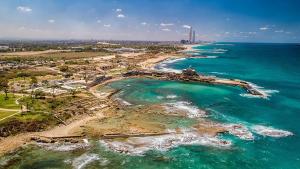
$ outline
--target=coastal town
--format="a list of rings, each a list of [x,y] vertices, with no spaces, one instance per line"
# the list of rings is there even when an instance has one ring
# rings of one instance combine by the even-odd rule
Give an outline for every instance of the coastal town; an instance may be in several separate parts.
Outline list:
[[[101,90],[109,83],[123,79],[134,78],[151,78],[163,80],[170,80],[203,83],[217,85],[237,86],[254,96],[267,97],[266,95],[253,87],[247,82],[236,79],[226,79],[200,74],[191,68],[186,68],[180,73],[165,72],[155,69],[155,65],[166,60],[188,57],[196,57],[192,55],[194,45],[167,44],[127,43],[122,44],[103,42],[98,42],[89,45],[85,44],[78,47],[70,46],[63,49],[49,49],[42,51],[2,52],[0,57],[1,71],[1,99],[0,110],[1,114],[0,125],[1,138],[0,143],[0,154],[7,153],[14,150],[24,144],[35,142],[49,143],[64,142],[77,142],[86,137],[97,137],[105,139],[162,135],[171,133],[166,133],[167,128],[151,124],[147,127],[140,123],[136,123],[126,130],[127,126],[133,123],[130,119],[122,119],[123,126],[112,125],[106,120],[119,117],[118,112],[126,110],[134,114],[137,108],[128,108],[125,103],[113,97],[119,90]],[[236,125],[228,127],[201,119],[202,122],[195,127],[200,133],[215,136],[219,133],[228,132],[236,133],[240,137],[250,139],[254,137],[242,126]],[[145,107],[145,111],[150,111],[144,116],[157,115],[157,111],[164,109],[160,105],[150,107]],[[148,118],[139,116],[138,120],[149,124]],[[176,116],[185,116],[183,111],[177,110]],[[99,121],[111,127],[105,128],[96,122]]]

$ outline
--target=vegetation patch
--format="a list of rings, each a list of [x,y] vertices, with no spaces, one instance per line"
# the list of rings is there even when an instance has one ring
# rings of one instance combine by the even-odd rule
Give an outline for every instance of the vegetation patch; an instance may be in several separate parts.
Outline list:
[[[16,104],[16,100],[19,98],[21,97],[16,95],[10,94],[9,93],[7,98],[5,98],[5,94],[0,94],[0,108],[7,109],[20,109],[20,105]]]

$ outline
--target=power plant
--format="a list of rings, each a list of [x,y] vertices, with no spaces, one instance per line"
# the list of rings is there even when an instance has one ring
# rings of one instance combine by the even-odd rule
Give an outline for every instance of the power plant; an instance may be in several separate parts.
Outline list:
[[[196,36],[195,38],[196,34],[196,31],[192,29],[194,28],[190,27],[189,30],[189,36],[188,40],[181,40],[181,43],[186,44],[194,44],[196,41]]]

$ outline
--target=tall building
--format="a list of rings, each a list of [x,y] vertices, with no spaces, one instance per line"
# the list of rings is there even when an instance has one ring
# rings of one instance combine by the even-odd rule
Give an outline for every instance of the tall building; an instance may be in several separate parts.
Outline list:
[[[193,30],[192,43],[195,43],[195,36],[196,32],[194,31]]]
[[[193,31],[191,26],[190,28],[189,37],[189,41],[191,44],[192,40],[192,33]]]

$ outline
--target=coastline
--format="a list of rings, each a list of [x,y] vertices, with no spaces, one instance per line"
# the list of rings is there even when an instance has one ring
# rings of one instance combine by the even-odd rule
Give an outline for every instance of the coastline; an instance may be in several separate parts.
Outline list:
[[[193,49],[198,46],[202,46],[204,44],[186,44],[182,46],[186,48],[187,49],[185,49],[181,52],[192,52],[197,51],[197,49]]]
[[[24,144],[33,143],[32,137],[53,138],[60,137],[58,138],[78,137],[83,139],[82,134],[81,136],[82,129],[81,127],[86,125],[89,122],[95,120],[99,120],[105,117],[102,113],[104,109],[103,108],[100,112],[96,113],[91,116],[82,116],[73,118],[69,124],[65,125],[60,125],[45,131],[41,132],[29,133],[25,133],[18,135],[5,138],[2,140],[0,140],[0,147],[3,149],[0,149],[0,155],[7,154],[5,153],[11,152],[17,149]],[[187,57],[182,51],[178,54],[164,54],[156,55],[156,57],[147,59],[139,64],[142,69],[147,70],[153,70],[155,65],[169,59],[175,59]],[[100,100],[106,100],[106,102],[113,102],[110,98],[111,94],[109,93],[104,95],[98,92],[97,90],[99,87],[107,85],[109,83],[121,80],[128,78],[128,77],[119,76],[115,76],[108,80],[98,84],[90,88],[89,87],[89,92],[93,95]],[[186,49],[183,51],[188,51],[193,50],[193,47],[200,45],[183,45]],[[114,110],[116,108],[113,104],[106,108],[110,111]],[[10,141],[14,143],[7,146]],[[139,132],[143,133],[142,131]]]
[[[69,124],[65,125],[59,125],[55,127],[41,132],[21,133],[13,136],[9,136],[4,138],[0,138],[0,156],[13,152],[17,150],[21,147],[25,145],[35,143],[32,139],[34,137],[71,137],[77,135],[78,131],[81,130],[80,127],[90,121],[95,119],[104,118],[103,114],[99,113],[92,116],[83,116],[79,118],[73,118]],[[144,69],[152,69],[154,65],[165,60],[172,58],[185,57],[181,54],[173,54],[175,55],[167,54],[159,55],[154,58],[150,58],[138,64]],[[106,96],[102,96],[97,92],[97,88],[98,88],[112,82],[121,80],[127,77],[117,76],[102,83],[98,84],[94,86],[89,89],[90,93],[94,95],[97,99],[107,99]]]
[[[137,137],[141,140],[161,139],[162,138],[167,140],[174,137],[181,137],[189,139],[188,135],[192,134],[195,138],[199,138],[198,142],[200,143],[204,140],[210,143],[210,139],[214,139],[215,145],[213,146],[230,146],[231,142],[226,142],[223,140],[218,140],[218,134],[227,132],[244,140],[253,140],[254,138],[250,129],[250,128],[240,124],[234,124],[218,123],[203,117],[197,119],[199,124],[197,125],[190,126],[191,131],[180,130],[172,131],[166,130],[156,123],[156,125],[149,123],[147,116],[139,115],[134,119],[125,119],[127,125],[123,125],[125,121],[120,121],[122,125],[130,128],[133,132],[127,130],[122,128],[113,127],[109,130],[103,130],[102,126],[98,124],[103,122],[107,119],[122,119],[122,115],[119,114],[118,110],[128,111],[126,105],[121,105],[120,101],[109,97],[113,94],[104,95],[99,91],[97,89],[110,83],[128,78],[118,75],[110,79],[90,88],[88,91],[100,100],[105,100],[109,106],[105,109],[103,108],[97,113],[91,115],[81,116],[76,116],[71,122],[66,125],[61,125],[45,131],[41,132],[19,134],[19,135],[8,137],[0,140],[0,156],[17,150],[24,145],[31,144],[37,144],[45,142],[51,144],[53,140],[55,142],[60,139],[64,141],[57,143],[64,143],[65,140],[71,140],[75,142],[85,142],[86,139],[95,137],[111,149],[121,153],[132,152],[134,155],[134,150],[126,149],[127,142],[119,142],[118,144],[125,147],[115,147],[114,143],[106,140],[115,138],[128,139],[137,142],[136,146],[140,146],[140,144],[144,144],[143,147],[147,150],[156,145],[151,143],[145,144],[143,142],[139,143]],[[154,58],[150,58],[144,61],[139,63],[142,69],[147,70],[151,70],[155,65],[168,59],[176,59],[186,57],[182,52],[181,54],[170,54],[158,55]],[[264,126],[256,126],[254,133],[274,137],[283,137],[293,135],[293,133]],[[215,82],[216,84],[237,86],[242,85],[242,81],[233,81],[229,79],[225,79],[217,78]],[[151,114],[157,116],[164,114],[161,112],[157,114],[152,111],[162,109],[161,105],[155,105],[158,107],[143,107],[143,110],[149,109],[151,112],[145,114]],[[87,129],[91,130],[87,136],[83,134]],[[181,118],[188,118],[184,113],[179,115]],[[179,142],[174,145],[187,144],[184,142]],[[205,140],[208,137],[203,137],[203,135],[209,135],[209,140]],[[189,49],[193,48],[194,45],[189,45]],[[133,78],[139,78],[144,76],[137,76]],[[174,113],[169,116],[178,115]],[[167,144],[162,146],[168,147]],[[138,111],[142,109],[140,107]],[[115,124],[110,124],[111,126]]]

